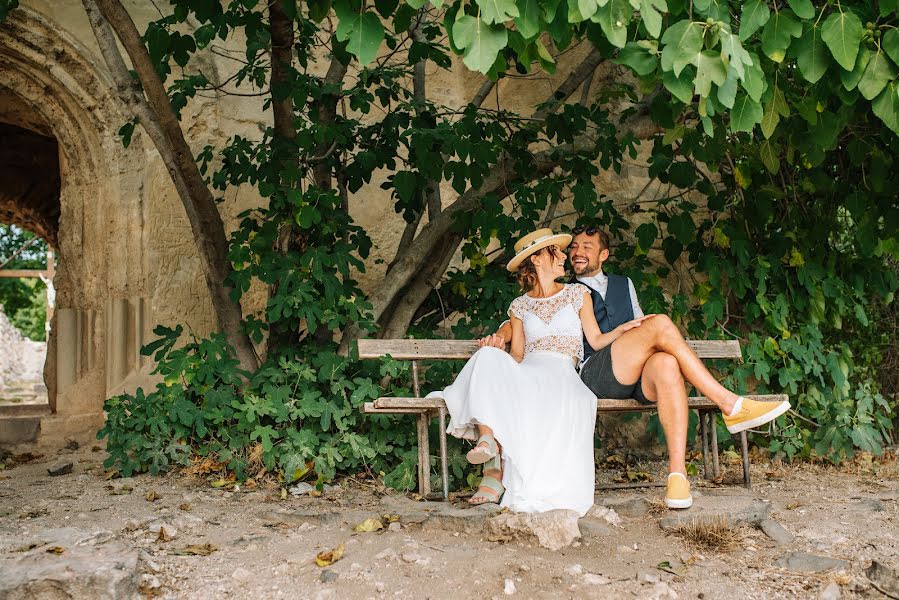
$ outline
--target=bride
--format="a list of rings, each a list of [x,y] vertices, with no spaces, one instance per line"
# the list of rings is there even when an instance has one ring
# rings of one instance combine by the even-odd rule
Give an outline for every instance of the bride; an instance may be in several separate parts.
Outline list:
[[[652,315],[630,321],[603,335],[595,319],[590,292],[583,284],[563,284],[555,281],[564,275],[565,251],[573,236],[553,233],[550,229],[540,229],[519,239],[507,270],[516,273],[523,293],[510,304],[509,312],[512,328],[511,353],[483,345],[469,360],[452,385],[428,396],[444,398],[450,417],[447,433],[479,442],[466,456],[471,464],[484,464],[481,485],[469,502],[476,504],[501,501],[501,506],[522,512],[541,512],[556,509],[571,509],[583,516],[593,504],[595,481],[594,458],[594,429],[596,417],[596,397],[581,380],[575,367],[583,358],[583,337],[598,351]]]

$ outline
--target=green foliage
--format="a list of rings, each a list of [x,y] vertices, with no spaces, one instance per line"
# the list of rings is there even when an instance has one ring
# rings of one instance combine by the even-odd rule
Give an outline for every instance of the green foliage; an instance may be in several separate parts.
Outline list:
[[[188,464],[196,453],[224,462],[240,481],[267,472],[275,472],[286,485],[313,468],[320,480],[331,480],[338,469],[382,472],[388,485],[409,488],[415,483],[417,453],[412,448],[415,437],[414,428],[401,426],[397,417],[361,415],[361,405],[381,395],[380,380],[389,377],[393,393],[408,394],[408,364],[395,361],[352,363],[328,350],[292,360],[284,357],[263,367],[243,386],[241,373],[222,335],[216,334],[207,339],[193,338],[179,345],[184,330],[159,327],[154,332],[161,337],[143,349],[144,355],[153,355],[160,381],[155,390],[110,398],[105,405],[106,423],[97,438],[106,438],[109,454],[104,466],[120,471],[125,477],[144,470],[154,474]],[[459,465],[454,466],[454,478],[464,477]],[[255,448],[262,450],[258,457],[251,456]]]
[[[46,306],[47,300],[45,284],[38,279],[24,279],[0,278],[0,305],[12,324],[25,336],[36,341],[45,341]],[[36,239],[34,235],[15,226],[0,224],[0,263],[4,263],[24,246],[28,244],[27,249],[6,265],[6,269],[44,269],[46,265],[47,244],[42,239]]]

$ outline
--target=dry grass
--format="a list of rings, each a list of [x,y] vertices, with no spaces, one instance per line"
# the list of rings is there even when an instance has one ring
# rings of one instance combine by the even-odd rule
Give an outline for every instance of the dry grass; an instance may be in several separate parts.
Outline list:
[[[737,549],[744,536],[743,528],[730,526],[723,517],[720,521],[713,522],[694,520],[677,528],[674,533],[684,539],[688,546],[704,552],[726,553]]]
[[[666,506],[663,500],[659,498],[652,498],[648,500],[648,509],[647,516],[656,518],[668,514],[670,509]]]

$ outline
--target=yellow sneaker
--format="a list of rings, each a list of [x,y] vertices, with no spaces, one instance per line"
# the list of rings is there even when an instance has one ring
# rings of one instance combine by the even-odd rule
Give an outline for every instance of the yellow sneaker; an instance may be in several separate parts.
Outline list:
[[[737,433],[770,422],[790,409],[792,405],[787,401],[779,402],[765,402],[742,398],[742,406],[740,411],[734,416],[722,415],[729,433]]]
[[[665,503],[668,508],[677,509],[685,509],[691,507],[693,503],[693,499],[690,490],[690,485],[688,479],[683,474],[675,472],[668,475]]]

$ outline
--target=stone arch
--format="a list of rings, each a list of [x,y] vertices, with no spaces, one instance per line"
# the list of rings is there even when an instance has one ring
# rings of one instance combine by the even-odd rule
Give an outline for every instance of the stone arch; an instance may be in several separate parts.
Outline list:
[[[144,249],[143,187],[140,175],[144,154],[139,134],[126,151],[115,133],[128,119],[115,96],[113,84],[106,71],[97,67],[97,58],[57,24],[24,6],[12,11],[0,27],[0,127],[32,142],[56,143],[58,150],[58,213],[54,216],[52,207],[29,211],[28,197],[3,199],[14,207],[11,218],[28,216],[43,229],[42,233],[58,250],[59,261],[55,281],[57,309],[52,322],[45,376],[52,410],[59,415],[43,423],[71,433],[92,430],[102,422],[102,405],[109,391],[140,366],[139,348],[144,336],[143,299],[146,283]]]

